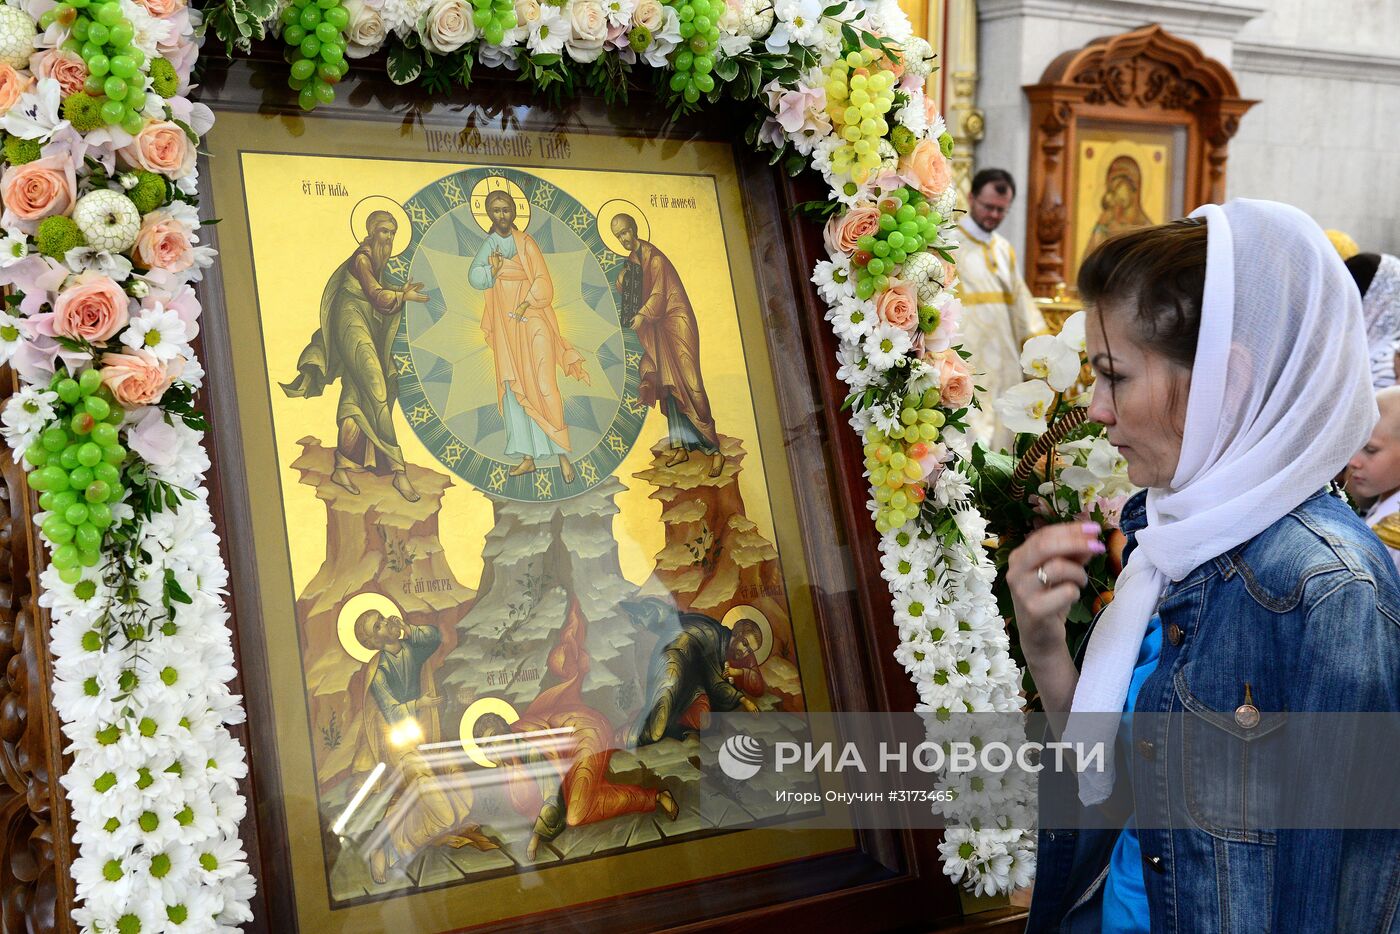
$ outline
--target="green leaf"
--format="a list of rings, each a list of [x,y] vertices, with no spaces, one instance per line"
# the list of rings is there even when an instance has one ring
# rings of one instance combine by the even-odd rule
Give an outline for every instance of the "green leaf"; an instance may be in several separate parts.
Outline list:
[[[421,51],[401,45],[396,45],[389,51],[387,63],[387,72],[392,82],[398,85],[406,85],[418,78],[422,70],[423,60]]]
[[[726,83],[734,80],[740,71],[740,63],[737,59],[728,57],[721,57],[716,60],[713,71],[715,76]]]

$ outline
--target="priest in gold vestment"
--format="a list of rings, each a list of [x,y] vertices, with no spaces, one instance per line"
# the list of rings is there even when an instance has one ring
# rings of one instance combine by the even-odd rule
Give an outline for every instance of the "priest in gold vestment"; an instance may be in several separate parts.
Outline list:
[[[976,439],[994,448],[1009,448],[1013,438],[1011,431],[1002,425],[993,402],[1004,392],[1024,380],[1020,359],[1021,346],[1028,338],[1045,330],[1045,322],[1020,274],[1014,249],[1006,238],[995,232],[1016,194],[1010,175],[995,168],[976,173],[968,211],[953,234],[959,248],[955,255],[959,283],[958,294],[963,306],[962,338],[978,376],[978,384],[986,390],[980,408],[969,413],[969,421]]]
[[[554,285],[542,253],[533,237],[515,227],[517,213],[514,199],[508,191],[494,190],[485,197],[485,208],[492,225],[469,270],[470,285],[487,293],[481,326],[495,361],[498,404],[506,426],[506,454],[522,458],[510,472],[513,477],[533,472],[540,458],[557,456],[564,483],[572,482],[576,473],[567,455],[571,447],[557,371],[587,384],[590,380],[581,354],[562,336],[554,307]]]

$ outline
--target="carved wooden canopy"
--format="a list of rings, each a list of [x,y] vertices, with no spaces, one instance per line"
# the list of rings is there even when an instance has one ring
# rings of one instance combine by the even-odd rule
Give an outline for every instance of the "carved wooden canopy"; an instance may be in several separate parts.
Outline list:
[[[1182,127],[1186,133],[1183,200],[1187,212],[1199,204],[1224,200],[1228,143],[1238,129],[1241,116],[1256,102],[1240,98],[1235,78],[1223,64],[1205,56],[1197,45],[1166,32],[1160,25],[1148,25],[1120,35],[1096,39],[1080,49],[1063,53],[1048,66],[1038,84],[1024,88],[1031,104],[1031,140],[1027,248],[1032,292],[1049,297],[1069,275],[1075,234],[1072,208],[1080,180],[1074,176],[1079,128],[1086,120],[1098,127],[1121,123],[1125,128]]]

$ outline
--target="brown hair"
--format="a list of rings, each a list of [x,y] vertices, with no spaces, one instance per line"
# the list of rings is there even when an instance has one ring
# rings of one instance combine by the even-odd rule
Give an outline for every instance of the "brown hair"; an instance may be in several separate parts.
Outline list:
[[[1123,304],[1134,309],[1134,325],[1144,344],[1175,363],[1188,369],[1194,364],[1206,275],[1207,231],[1204,219],[1184,219],[1165,224],[1133,230],[1108,238],[1085,259],[1078,274],[1078,288],[1085,305]]]

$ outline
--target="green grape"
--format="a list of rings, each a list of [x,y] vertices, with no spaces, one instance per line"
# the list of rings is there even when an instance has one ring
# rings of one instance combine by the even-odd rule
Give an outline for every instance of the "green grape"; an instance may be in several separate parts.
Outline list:
[[[119,125],[125,114],[125,109],[119,101],[111,100],[106,100],[101,107],[101,114],[104,121],[111,125]]]
[[[878,223],[880,230],[887,233],[896,229],[897,223],[893,216],[889,214],[882,213],[879,218]]]
[[[86,487],[84,491],[84,497],[89,504],[108,501],[111,493],[111,488],[109,484],[99,479],[93,479]]]
[[[87,40],[92,22],[85,17],[78,17],[74,22],[70,28],[70,33],[72,38],[80,42]]]
[[[905,241],[904,235],[900,231],[896,230],[888,233],[886,240],[887,247],[892,250],[902,249]]]
[[[893,250],[890,255],[890,261],[896,265],[900,265],[907,261],[907,254],[905,250],[899,249],[901,250]]]
[[[699,91],[707,94],[714,90],[715,84],[714,77],[710,74],[697,72],[695,79],[696,86]]]
[[[108,464],[119,465],[125,460],[127,453],[126,449],[119,444],[108,445],[103,447],[104,459]]]
[[[58,569],[58,577],[65,583],[71,585],[78,583],[82,577],[82,572],[81,568],[74,566],[75,567],[63,568]]]
[[[76,491],[85,489],[94,479],[92,468],[84,466],[79,466],[69,472],[69,477],[70,487]]]
[[[61,546],[54,550],[51,559],[51,563],[60,570],[78,566],[79,554],[77,547],[70,543]]]
[[[77,450],[77,462],[86,467],[93,468],[102,461],[102,451],[100,446],[92,440],[81,445]]]
[[[79,376],[78,381],[80,394],[84,396],[91,396],[102,386],[101,375],[98,370],[92,368],[83,371]]]
[[[304,59],[300,59],[293,63],[291,69],[291,74],[294,79],[304,81],[310,78],[316,70],[314,65],[310,60]]]
[[[28,448],[24,453],[25,460],[31,465],[35,467],[43,467],[48,461],[49,457],[49,453],[40,443],[35,443]]]
[[[105,55],[99,54],[92,57],[87,60],[87,66],[91,75],[99,78],[107,75],[109,71],[109,58]]]
[[[309,84],[300,90],[298,98],[298,102],[302,109],[306,111],[311,111],[317,106],[317,99],[313,89]]]
[[[58,460],[59,466],[66,471],[70,471],[79,466],[78,452],[79,445],[71,445],[66,447],[59,453]]]
[[[336,42],[340,35],[339,30],[328,22],[323,21],[315,26],[315,31],[316,37],[323,43],[323,48]]]
[[[100,555],[97,550],[88,550],[78,549],[79,563],[85,567],[94,567],[100,562]]]
[[[53,509],[57,512],[64,511],[79,500],[77,492],[70,489],[53,493]]]
[[[138,113],[143,110],[146,102],[146,93],[134,87],[130,87],[128,91],[127,95],[124,101],[126,108],[133,113]]]
[[[105,502],[92,502],[87,505],[88,515],[88,521],[99,530],[104,530],[111,525],[113,520],[110,506]],[[120,501],[120,491],[114,488],[113,495],[109,497],[109,502]]]
[[[283,38],[289,47],[299,46],[308,33],[303,27],[298,24],[293,24],[284,29],[283,34]],[[296,55],[300,50],[293,48],[291,54]]]
[[[314,35],[308,34],[300,43],[299,48],[303,56],[307,58],[314,58],[319,54],[321,46],[320,42]]]
[[[76,526],[88,520],[88,510],[86,505],[81,503],[75,503],[64,511],[63,518],[71,525]]]
[[[126,110],[120,123],[124,131],[134,136],[138,134],[145,125],[145,121],[139,113],[132,111]]]
[[[74,539],[75,527],[60,516],[51,515],[42,523],[41,530],[48,541],[55,545],[65,545]]]
[[[870,274],[877,277],[881,275],[886,270],[885,261],[877,256],[872,258],[867,265],[867,269]]]
[[[866,252],[872,252],[877,242],[875,238],[871,235],[862,235],[857,242],[857,249]]]
[[[502,43],[504,38],[504,27],[500,21],[493,21],[485,29],[485,37],[487,42],[493,45],[498,45]]]
[[[53,426],[44,430],[41,436],[41,445],[52,454],[57,454],[69,445],[69,436],[63,428],[58,426]]]
[[[285,28],[294,24],[299,20],[299,11],[297,7],[289,5],[282,10],[279,16],[279,20]]]
[[[111,487],[115,487],[119,483],[120,477],[120,471],[113,465],[104,462],[98,464],[94,469],[94,475],[95,481],[101,481],[107,484]]]
[[[342,5],[337,4],[326,9],[323,15],[323,20],[331,25],[338,30],[342,30],[348,25],[349,15]]]
[[[86,41],[92,48],[91,52],[86,51],[88,46],[84,45],[85,59],[100,52],[100,47],[108,42],[109,36],[109,26],[99,21],[90,25],[87,34]]]
[[[312,87],[318,102],[328,104],[334,101],[335,93],[333,88],[328,84],[322,81],[316,81]]]
[[[83,405],[86,411],[96,420],[101,421],[107,418],[110,413],[110,405],[106,400],[96,396],[89,396],[83,400]]]
[[[122,79],[130,79],[136,75],[138,68],[134,55],[118,55],[111,57],[109,64],[111,74]]]
[[[85,411],[73,415],[70,422],[70,426],[73,432],[78,435],[87,435],[95,427],[96,421],[90,414]]]
[[[81,551],[97,551],[101,545],[101,533],[91,522],[85,522],[75,528],[75,542]]]
[[[93,15],[97,22],[110,27],[122,21],[123,17],[119,2],[107,2],[97,5],[93,10]]]
[[[319,6],[309,3],[306,7],[302,8],[299,18],[299,22],[302,27],[309,32],[313,30],[321,22],[322,16],[321,10]]]

